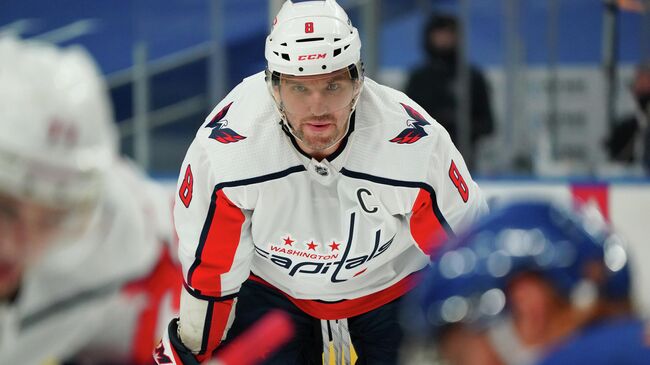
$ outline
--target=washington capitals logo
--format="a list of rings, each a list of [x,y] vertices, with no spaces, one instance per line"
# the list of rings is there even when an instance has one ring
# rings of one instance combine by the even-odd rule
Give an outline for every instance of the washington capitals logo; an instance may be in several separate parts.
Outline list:
[[[411,119],[408,119],[406,123],[409,127],[405,129],[398,135],[389,141],[400,144],[411,144],[416,142],[423,137],[427,136],[428,134],[423,127],[427,125],[430,125],[421,114],[411,107],[402,103],[400,103],[404,108]]]
[[[231,129],[225,127],[228,125],[228,121],[224,119],[228,111],[232,104],[232,101],[223,108],[223,109],[219,111],[205,127],[208,128],[212,128],[212,131],[209,137],[221,143],[227,144],[237,142],[246,138],[238,133]]]

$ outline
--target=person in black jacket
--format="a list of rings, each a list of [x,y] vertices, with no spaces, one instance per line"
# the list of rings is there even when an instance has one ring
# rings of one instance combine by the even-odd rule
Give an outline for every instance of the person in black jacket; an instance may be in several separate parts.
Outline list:
[[[631,91],[636,103],[636,108],[634,113],[625,117],[621,120],[613,127],[606,143],[607,148],[611,159],[617,161],[628,164],[635,163],[641,163],[647,174],[650,173],[650,130],[648,126],[650,118],[650,63],[642,63],[637,67],[631,87]]]
[[[426,63],[411,72],[405,91],[407,95],[419,104],[448,131],[453,141],[457,146],[459,133],[456,112],[459,104],[458,87],[458,46],[459,36],[458,29],[459,25],[457,19],[453,16],[434,13],[426,25],[423,35],[423,42],[428,58]],[[487,82],[481,71],[474,66],[470,66],[471,111],[470,116],[471,134],[471,145],[476,147],[476,143],[482,136],[489,135],[493,130],[493,118],[489,99]],[[470,167],[474,166],[474,157],[461,150],[466,161]]]

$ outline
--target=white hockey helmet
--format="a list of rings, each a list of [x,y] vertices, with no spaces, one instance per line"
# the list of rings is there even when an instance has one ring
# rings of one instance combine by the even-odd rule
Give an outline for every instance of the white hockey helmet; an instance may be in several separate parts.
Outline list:
[[[272,30],[266,39],[265,50],[265,57],[267,61],[267,71],[272,74],[279,74],[301,76],[325,74],[349,67],[355,67],[356,78],[360,78],[360,54],[361,44],[358,31],[351,23],[345,11],[334,0],[308,1],[297,3],[287,0],[283,5],[273,22]]]
[[[63,49],[44,43],[20,40],[12,37],[0,38],[0,192],[19,197],[24,197],[50,205],[62,206],[88,202],[99,195],[103,175],[117,155],[117,135],[105,83],[95,64],[87,52],[77,46]]]
[[[348,109],[346,131],[330,144],[334,145],[344,138],[349,128],[349,121],[363,87],[363,69],[360,57],[361,44],[358,32],[341,6],[334,0],[294,2],[287,0],[275,18],[271,32],[266,39],[265,56],[267,60],[266,79],[269,90],[281,115],[284,127],[298,140],[302,140],[301,136],[296,133],[289,121],[291,114],[300,114],[310,109],[304,97],[310,98],[312,87],[320,88],[326,84],[321,102],[323,111],[332,112]],[[340,82],[347,80],[352,82]]]

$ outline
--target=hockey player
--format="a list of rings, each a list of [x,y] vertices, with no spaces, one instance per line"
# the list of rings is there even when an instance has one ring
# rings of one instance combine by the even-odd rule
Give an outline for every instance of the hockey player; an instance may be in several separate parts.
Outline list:
[[[55,363],[70,360],[75,362],[136,364],[151,363],[151,352],[159,337],[159,320],[166,325],[177,309],[182,280],[178,264],[171,260],[165,242],[172,242],[171,194],[148,180],[132,166],[117,156],[117,137],[105,85],[90,56],[80,48],[59,49],[51,45],[5,37],[0,40],[0,364],[32,364]]]
[[[349,345],[351,341],[359,357],[357,364],[395,364],[402,334],[396,318],[399,299],[412,288],[419,272],[424,269],[441,241],[454,235],[454,231],[486,210],[487,204],[446,131],[403,93],[378,84],[363,76],[359,35],[342,8],[333,0],[321,1],[285,2],[273,23],[273,28],[266,40],[267,69],[244,80],[219,103],[200,128],[182,164],[174,213],[180,240],[179,253],[185,280],[179,319],[172,321],[162,345],[163,352],[176,364],[192,364],[210,357],[223,340],[235,337],[271,309],[281,308],[291,314],[296,330],[295,339],[267,360],[270,364],[322,364],[323,351],[327,360],[331,337],[338,360],[350,361]]]
[[[494,211],[437,253],[433,266],[421,287],[406,302],[404,318],[408,328],[421,330],[437,343],[440,354],[452,365],[483,365],[620,364],[633,365],[650,363],[649,325],[635,317],[629,297],[630,280],[627,254],[619,239],[611,233],[600,216],[585,208],[575,210],[542,201],[517,202]]]

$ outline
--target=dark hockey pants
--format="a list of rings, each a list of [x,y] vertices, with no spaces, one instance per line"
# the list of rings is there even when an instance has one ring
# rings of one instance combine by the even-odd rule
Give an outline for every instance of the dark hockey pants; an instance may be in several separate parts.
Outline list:
[[[299,364],[322,364],[323,343],[320,320],[305,313],[298,308],[281,293],[275,289],[249,280],[244,283],[239,293],[235,320],[228,334],[228,339],[226,343],[243,332],[272,309],[282,309],[291,316],[295,329],[295,334],[292,340],[263,364],[269,365],[274,364],[282,365]],[[398,320],[400,298],[379,308],[355,317],[348,318],[348,323],[351,340],[358,357],[356,365],[390,365],[398,363],[398,351],[403,335]]]

